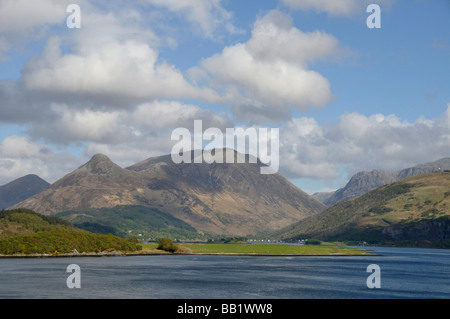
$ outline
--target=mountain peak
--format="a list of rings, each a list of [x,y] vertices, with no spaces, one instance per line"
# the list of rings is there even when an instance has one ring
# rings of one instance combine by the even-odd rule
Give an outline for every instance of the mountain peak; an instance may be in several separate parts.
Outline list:
[[[89,162],[94,161],[107,161],[112,162],[109,157],[103,154],[99,153],[98,153],[94,155]]]
[[[120,175],[123,168],[122,168],[110,160],[106,155],[102,154],[95,154],[88,162],[76,170],[81,173],[81,171],[96,175],[106,175],[111,176],[116,175]]]

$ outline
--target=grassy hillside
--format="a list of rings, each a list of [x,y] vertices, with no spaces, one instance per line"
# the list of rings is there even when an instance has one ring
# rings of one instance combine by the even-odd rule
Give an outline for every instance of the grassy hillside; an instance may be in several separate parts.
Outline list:
[[[190,239],[201,237],[193,227],[181,220],[161,211],[147,207],[136,205],[122,205],[111,208],[105,208],[67,211],[54,215],[69,221],[79,228],[87,230],[96,233],[111,233],[123,237],[136,236],[141,239],[155,239],[164,237]]]
[[[381,243],[409,245],[438,246],[445,247],[450,244],[450,172],[442,172],[413,176],[374,190],[360,197],[339,203],[327,209],[318,215],[308,218],[277,233],[277,236],[285,239],[318,238],[328,240],[366,241],[370,243]]]
[[[141,248],[136,242],[109,234],[94,234],[74,227],[71,223],[56,217],[52,217],[41,215],[29,210],[23,209],[0,211],[0,254],[6,255],[19,254],[49,254],[70,253],[76,251],[80,253],[100,252],[109,250],[126,251],[135,251]]]

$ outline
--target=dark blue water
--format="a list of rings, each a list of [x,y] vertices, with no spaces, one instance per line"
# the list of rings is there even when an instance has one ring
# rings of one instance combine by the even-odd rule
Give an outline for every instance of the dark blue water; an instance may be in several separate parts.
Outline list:
[[[369,248],[382,256],[360,257],[248,257],[226,256],[150,256],[116,257],[43,258],[35,259],[0,259],[0,298],[139,298],[162,299],[171,298],[194,299],[231,299],[235,298],[266,299],[282,298],[287,299],[303,299],[390,298],[424,298],[429,299],[450,298],[450,250],[401,248],[375,248]],[[81,288],[67,288],[66,280],[71,273],[66,272],[69,264],[76,264],[81,268],[80,277]],[[366,271],[369,264],[377,264],[380,268],[380,288],[368,288],[366,283],[367,277],[371,274]]]

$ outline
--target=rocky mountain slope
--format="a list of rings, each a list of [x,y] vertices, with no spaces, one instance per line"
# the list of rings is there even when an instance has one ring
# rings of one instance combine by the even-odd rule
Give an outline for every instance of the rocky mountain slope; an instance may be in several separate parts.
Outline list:
[[[142,206],[157,209],[187,223],[202,233],[233,235],[241,236],[271,231],[284,227],[321,211],[325,206],[294,186],[279,174],[266,175],[260,174],[261,163],[214,164],[174,164],[169,155],[149,159],[126,168],[122,168],[103,155],[97,154],[88,162],[59,180],[46,190],[13,206],[27,208],[46,215],[53,215],[59,212],[132,205]]]
[[[394,182],[410,176],[448,170],[450,170],[450,158],[444,158],[437,161],[419,165],[394,172],[389,172],[381,170],[374,170],[369,172],[365,171],[355,174],[344,187],[334,192],[312,194],[312,196],[326,205],[331,206],[341,201],[357,197],[377,188]]]
[[[31,174],[17,179],[7,184],[0,187],[0,209],[4,209],[22,201],[47,189],[50,185],[50,184],[38,176]]]

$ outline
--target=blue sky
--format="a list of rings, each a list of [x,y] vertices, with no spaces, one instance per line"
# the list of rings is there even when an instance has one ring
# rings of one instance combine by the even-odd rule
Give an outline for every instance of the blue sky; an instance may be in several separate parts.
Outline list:
[[[79,166],[96,153],[103,153],[123,167],[149,157],[169,153],[171,148],[170,132],[177,127],[192,127],[194,119],[202,119],[206,125],[221,128],[243,126],[280,128],[280,172],[306,192],[333,190],[341,186],[357,171],[377,169],[395,170],[450,156],[450,2],[446,0],[324,0],[320,1],[298,0],[195,0],[189,1],[167,0],[123,1],[117,2],[80,0],[81,29],[68,29],[66,7],[75,1],[40,0],[31,2],[0,0],[0,185],[29,173],[35,173],[52,182]],[[369,29],[366,24],[368,4],[379,4],[381,9],[381,29]]]

